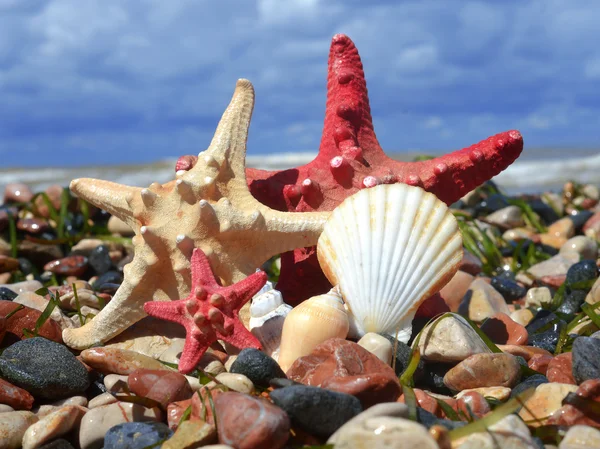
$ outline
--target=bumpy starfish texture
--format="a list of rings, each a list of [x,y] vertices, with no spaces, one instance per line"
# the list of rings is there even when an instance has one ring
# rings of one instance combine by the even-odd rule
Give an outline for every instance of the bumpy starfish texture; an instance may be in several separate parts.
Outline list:
[[[246,172],[251,192],[255,198],[275,209],[301,212],[332,210],[346,198],[361,189],[384,183],[400,182],[421,187],[433,193],[446,203],[451,204],[473,189],[508,167],[521,154],[523,143],[520,133],[514,130],[498,134],[469,147],[428,161],[412,162],[401,162],[390,159],[383,151],[378,142],[373,127],[365,78],[362,63],[355,45],[347,36],[339,34],[333,37],[329,56],[326,111],[323,132],[318,154],[312,162],[301,167],[280,171],[266,171],[248,168]],[[331,287],[318,266],[315,248],[304,248],[282,256],[281,276],[277,286],[288,303],[294,304],[304,299],[327,291]],[[177,163],[178,169],[189,169],[195,162],[194,157],[184,156]]]
[[[144,311],[151,316],[180,324],[186,328],[186,338],[182,355],[179,361],[179,372],[188,373],[194,369],[210,345],[220,339],[239,348],[250,347],[260,349],[260,342],[244,326],[237,316],[241,308],[262,288],[268,278],[264,272],[258,271],[241,281],[225,288],[218,284],[212,272],[208,259],[201,249],[194,249],[191,260],[191,271],[192,281],[190,295],[186,298],[169,302],[148,302],[144,304]]]
[[[177,300],[188,295],[191,283],[190,260],[194,248],[200,248],[206,255],[215,274],[225,286],[243,279],[272,256],[295,248],[316,244],[329,213],[291,213],[276,211],[258,202],[249,192],[245,175],[245,160],[247,133],[254,104],[254,89],[249,81],[239,79],[232,99],[218,126],[209,148],[198,155],[198,161],[192,170],[176,172],[176,179],[163,185],[154,182],[149,188],[130,187],[102,180],[80,179],[71,182],[71,190],[80,197],[118,217],[132,227],[136,234],[132,240],[135,252],[133,261],[124,267],[124,281],[109,304],[89,323],[78,329],[66,329],[63,333],[64,342],[74,348],[84,348],[108,340],[145,316],[142,304],[151,300]]]

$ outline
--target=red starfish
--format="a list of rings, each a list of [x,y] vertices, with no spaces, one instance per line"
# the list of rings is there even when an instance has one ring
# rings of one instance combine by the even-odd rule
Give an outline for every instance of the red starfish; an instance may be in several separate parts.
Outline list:
[[[300,167],[276,172],[246,168],[247,181],[253,196],[264,204],[281,211],[321,211],[332,210],[346,198],[361,189],[379,184],[400,182],[420,186],[436,195],[447,204],[452,204],[470,191],[506,168],[520,155],[523,146],[522,135],[515,130],[498,134],[467,148],[428,161],[412,162],[401,162],[390,159],[382,150],[374,132],[362,62],[354,44],[346,35],[338,34],[333,37],[329,57],[326,111],[323,132],[318,154],[312,162]],[[282,255],[281,276],[277,286],[289,303],[294,304],[308,297],[328,291],[329,284],[319,267],[315,250],[314,246]],[[177,161],[177,169],[188,169],[195,164],[195,156],[184,156]]]
[[[259,271],[239,282],[227,287],[220,286],[213,275],[208,259],[201,249],[195,248],[191,260],[192,285],[190,294],[187,298],[174,301],[152,301],[144,304],[145,313],[154,317],[181,324],[186,330],[186,339],[179,365],[179,372],[188,373],[193,370],[210,345],[219,338],[239,348],[250,347],[260,349],[260,343],[244,326],[238,318],[238,313],[242,306],[252,298],[267,281],[266,273]]]

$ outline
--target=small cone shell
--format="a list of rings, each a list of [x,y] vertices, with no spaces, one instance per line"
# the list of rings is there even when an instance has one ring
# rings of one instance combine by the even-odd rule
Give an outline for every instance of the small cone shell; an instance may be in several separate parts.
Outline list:
[[[294,361],[300,357],[310,354],[317,345],[331,338],[346,338],[349,328],[348,317],[341,298],[336,289],[332,289],[329,293],[310,298],[294,308],[286,317],[283,328],[278,362],[283,370],[287,371]]]

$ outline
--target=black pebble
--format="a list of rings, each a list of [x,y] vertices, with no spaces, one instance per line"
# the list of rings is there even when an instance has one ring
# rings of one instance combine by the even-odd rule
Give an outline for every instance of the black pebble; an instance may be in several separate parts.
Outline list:
[[[74,449],[74,446],[68,441],[62,438],[59,438],[41,446],[40,445],[38,449]]]
[[[275,389],[279,388],[283,388],[296,385],[302,385],[301,383],[285,378],[274,378],[269,381],[269,385]]]
[[[532,335],[529,335],[528,344],[532,346],[540,348],[550,352],[550,353],[554,353],[559,339],[560,331],[563,326],[559,324],[555,323],[549,330],[543,332],[539,332]]]
[[[83,393],[90,385],[89,375],[85,367],[64,345],[40,337],[36,337],[16,342],[6,349],[0,357],[0,377],[26,390],[36,398],[51,399],[60,399]]]
[[[572,367],[572,373],[574,378],[579,384],[588,379],[600,379],[600,339],[589,337],[580,337],[573,340],[572,357],[573,362]]]
[[[121,284],[123,281],[123,274],[117,271],[109,271],[101,275],[100,275],[92,285],[92,288],[97,291],[101,290],[104,284]]]
[[[596,265],[596,261],[592,260],[583,260],[571,266],[567,272],[565,281],[568,287],[576,283],[595,280],[598,276],[598,268]]]
[[[409,364],[411,356],[411,348],[406,344],[397,340],[391,336],[383,333],[378,335],[380,335],[387,339],[392,345],[392,350],[396,347],[395,358],[395,363],[394,368],[397,376],[399,376],[405,371]],[[413,380],[416,382],[423,377],[425,367],[425,363],[421,358],[413,376]],[[391,361],[394,362],[394,356]]]
[[[430,428],[435,425],[440,425],[444,427],[449,430],[451,430],[465,426],[467,423],[463,421],[454,421],[447,419],[442,419],[437,417],[433,414],[420,407],[417,407],[417,421],[429,429]]]
[[[544,224],[548,225],[556,221],[560,218],[556,212],[549,205],[545,203],[540,199],[535,199],[527,201],[533,210],[540,218]]]
[[[513,388],[511,392],[511,398],[512,398],[529,389],[530,388],[534,388],[541,384],[548,383],[548,379],[544,375],[540,374],[536,374],[527,378]]]
[[[15,299],[15,298],[19,295],[10,289],[5,287],[0,287],[0,300],[6,300],[11,301]]]
[[[91,251],[88,257],[88,261],[89,265],[93,268],[97,275],[101,275],[107,272],[112,268],[113,264],[111,259],[109,255],[109,250],[108,246],[104,245],[99,245]]]
[[[504,276],[494,276],[491,280],[491,285],[502,295],[506,302],[511,303],[514,301],[523,297],[527,294],[527,289],[516,282]]]
[[[270,396],[274,403],[286,412],[294,425],[317,437],[326,439],[353,417],[362,412],[361,402],[354,396],[321,388],[299,385],[278,389],[271,392]]]
[[[580,307],[585,301],[587,294],[586,290],[572,290],[565,294],[562,302],[555,312],[557,312],[569,315],[569,319],[571,319],[580,311]]]
[[[583,210],[579,211],[575,210],[572,214],[566,216],[574,223],[576,234],[581,232],[584,225],[594,213],[588,210]]]
[[[18,258],[19,264],[19,270],[25,275],[35,273],[36,269],[29,259],[23,257],[19,257],[21,258]]]
[[[246,348],[241,351],[236,359],[231,366],[230,372],[242,374],[249,378],[254,384],[263,387],[268,387],[271,379],[281,378],[285,378],[286,375],[276,361],[263,352],[253,348]]]
[[[456,364],[428,362],[425,367],[423,376],[416,385],[420,387],[422,386],[426,389],[439,394],[452,395],[452,392],[447,388],[443,382],[444,375]]]

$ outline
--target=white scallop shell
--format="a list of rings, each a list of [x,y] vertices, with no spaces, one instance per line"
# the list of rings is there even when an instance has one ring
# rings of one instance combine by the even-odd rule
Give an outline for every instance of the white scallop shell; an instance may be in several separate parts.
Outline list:
[[[427,298],[441,289],[454,275],[462,258],[462,238],[455,218],[446,205],[434,195],[420,188],[401,184],[391,184],[362,190],[342,202],[332,213],[318,241],[318,259],[325,274],[333,285],[338,285],[350,312],[351,328],[356,328],[359,336],[369,332],[386,333],[406,343],[410,337],[412,320],[419,305]]]

